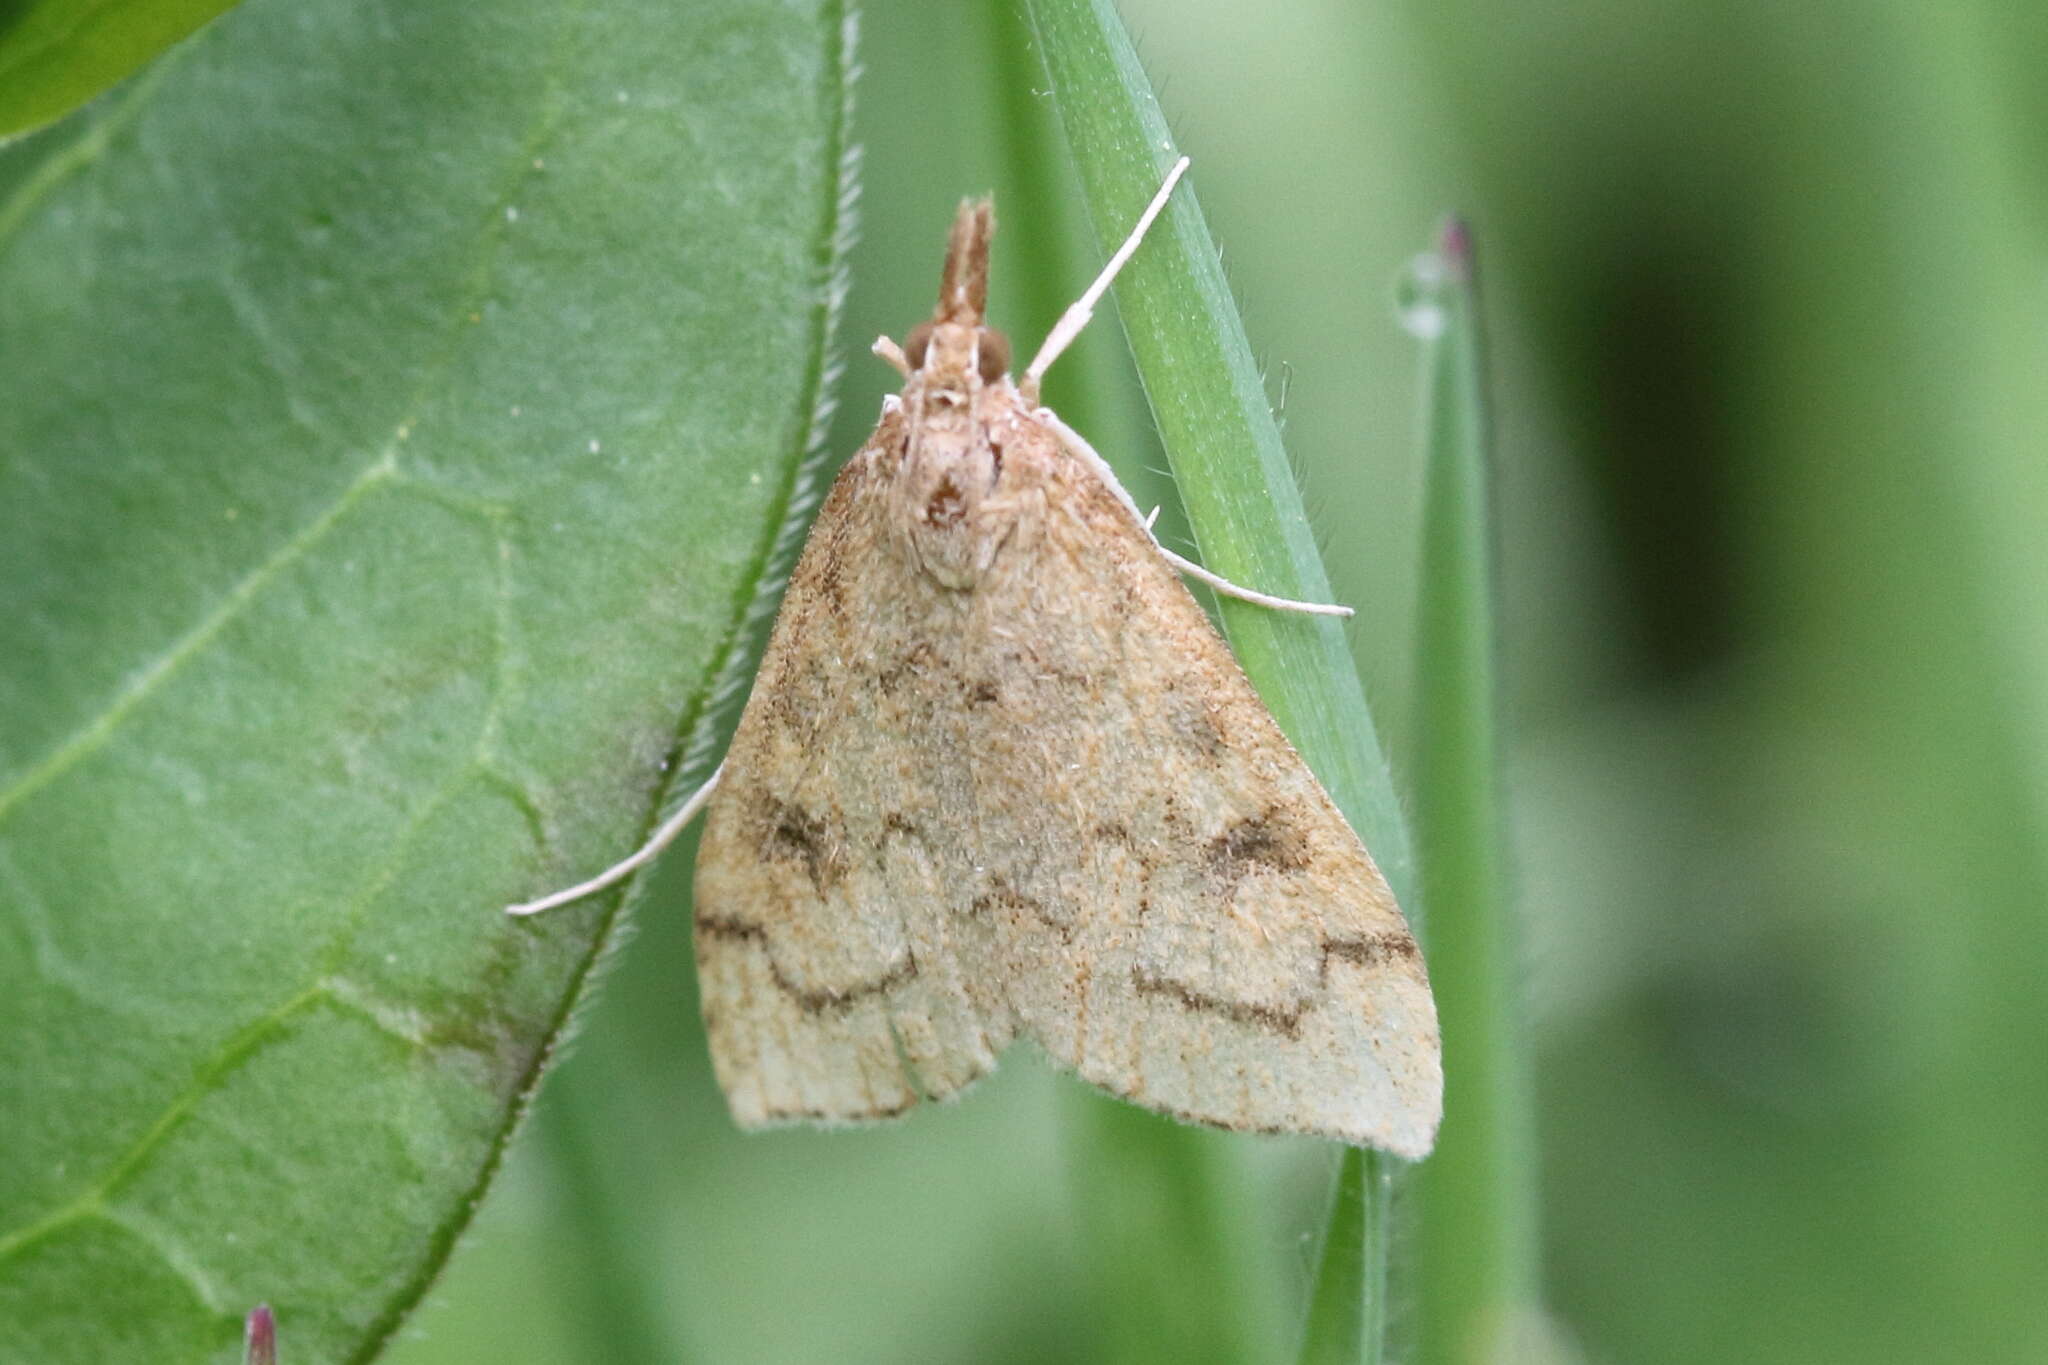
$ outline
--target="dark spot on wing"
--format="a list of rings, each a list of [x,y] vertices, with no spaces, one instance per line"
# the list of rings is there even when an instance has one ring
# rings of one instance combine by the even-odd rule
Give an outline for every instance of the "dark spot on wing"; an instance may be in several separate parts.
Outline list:
[[[1322,943],[1319,976],[1327,976],[1328,963],[1332,958],[1362,966],[1369,966],[1397,960],[1414,961],[1420,958],[1419,947],[1412,935],[1404,931],[1390,931],[1356,938],[1328,939]]]
[[[938,653],[929,641],[919,640],[875,676],[876,685],[885,693],[894,693],[907,681],[914,682],[933,669],[938,662]]]
[[[825,891],[845,876],[848,862],[844,832],[836,818],[829,818],[763,793],[754,803],[753,822],[757,832],[754,842],[764,862],[799,862],[816,891]]]
[[[1162,815],[1166,824],[1177,831],[1185,828],[1187,821],[1182,811],[1179,797],[1174,792],[1167,792],[1162,803]]]
[[[1307,839],[1282,808],[1275,806],[1256,816],[1235,821],[1210,841],[1207,857],[1211,872],[1221,881],[1232,884],[1262,868],[1283,872],[1298,871],[1308,865]]]
[[[1071,943],[1073,927],[1056,917],[1045,903],[1005,885],[976,897],[969,905],[969,913],[978,918],[988,918],[999,914],[1011,916],[1026,915],[1035,919],[1060,937],[1063,943]]]

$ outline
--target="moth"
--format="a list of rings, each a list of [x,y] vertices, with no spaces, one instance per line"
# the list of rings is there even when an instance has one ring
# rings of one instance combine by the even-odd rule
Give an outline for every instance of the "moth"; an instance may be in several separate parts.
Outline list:
[[[1105,1091],[1183,1120],[1240,1130],[1313,1134],[1418,1158],[1431,1148],[1441,1109],[1441,1041],[1420,950],[1374,861],[1251,688],[1178,572],[1278,609],[1330,610],[1242,590],[1165,551],[1101,457],[1038,400],[1039,383],[1169,198],[1182,160],[1112,261],[1014,382],[1005,337],[985,322],[993,217],[989,201],[963,203],[951,229],[935,312],[898,346],[884,338],[874,347],[904,378],[867,442],[838,475],[794,569],[754,686],[721,769],[641,852],[596,879],[513,911],[540,910],[605,886],[649,860],[702,807],[707,813],[695,877],[695,944],[706,1032],[720,1085],[740,1126],[882,1120],[967,1088],[1020,1036]]]

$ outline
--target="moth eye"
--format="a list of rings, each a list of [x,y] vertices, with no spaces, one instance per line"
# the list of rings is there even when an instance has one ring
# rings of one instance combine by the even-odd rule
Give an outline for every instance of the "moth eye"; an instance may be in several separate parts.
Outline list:
[[[979,374],[984,382],[994,384],[1008,371],[1011,355],[1009,342],[1003,333],[985,327],[978,329]]]
[[[907,336],[904,347],[904,355],[912,370],[921,369],[925,362],[933,329],[931,321],[916,325]]]

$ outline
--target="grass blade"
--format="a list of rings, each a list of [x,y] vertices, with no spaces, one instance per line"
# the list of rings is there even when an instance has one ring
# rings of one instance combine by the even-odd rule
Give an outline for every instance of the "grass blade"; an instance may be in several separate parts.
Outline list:
[[[1339,1166],[1329,1220],[1324,1231],[1298,1360],[1303,1365],[1345,1365],[1378,1357],[1385,1332],[1385,1294],[1388,1230],[1386,1189],[1388,1160],[1366,1149],[1346,1149]]]
[[[1425,341],[1425,492],[1417,642],[1415,806],[1420,880],[1431,909],[1430,962],[1444,1032],[1447,1116],[1436,1152],[1418,1174],[1415,1242],[1420,1359],[1435,1365],[1468,1365],[1506,1359],[1507,1334],[1533,1300],[1535,1223],[1526,1060],[1517,1048],[1513,1001],[1513,951],[1503,880],[1496,761],[1496,712],[1491,527],[1483,356],[1468,232],[1456,220],[1447,225],[1436,253],[1418,259],[1403,306],[1408,323]]]

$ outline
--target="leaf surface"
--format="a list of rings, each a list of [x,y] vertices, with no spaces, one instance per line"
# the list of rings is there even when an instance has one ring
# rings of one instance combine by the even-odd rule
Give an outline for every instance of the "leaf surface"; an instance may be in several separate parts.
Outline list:
[[[681,757],[700,767],[815,447],[844,217],[846,28],[833,3],[377,3],[253,0],[107,100],[0,155],[0,1039],[0,1342],[33,1361],[236,1360],[243,1314],[270,1301],[289,1359],[368,1359],[440,1268],[617,923],[616,897],[517,924],[499,906],[586,874],[627,850],[651,824]]]

